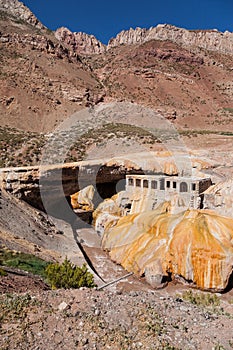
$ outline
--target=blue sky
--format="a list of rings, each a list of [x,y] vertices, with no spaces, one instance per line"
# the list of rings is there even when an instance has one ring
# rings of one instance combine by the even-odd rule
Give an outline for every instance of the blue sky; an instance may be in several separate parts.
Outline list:
[[[94,35],[100,40],[105,43],[123,29],[128,29],[131,27],[146,27],[155,26],[160,23],[167,23],[189,29],[217,29],[221,31],[229,30],[233,33],[233,0],[191,0],[116,0],[65,0],[22,0],[40,20],[44,24],[49,28],[54,30],[61,26],[65,26],[74,31],[81,31]]]

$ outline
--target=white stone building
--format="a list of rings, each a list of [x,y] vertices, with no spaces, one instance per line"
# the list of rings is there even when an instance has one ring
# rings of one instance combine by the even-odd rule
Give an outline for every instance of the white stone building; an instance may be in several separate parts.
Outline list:
[[[188,209],[186,208],[198,209],[202,208],[203,192],[212,185],[211,178],[188,177],[178,176],[154,175],[126,175],[126,190],[122,198],[122,204],[128,213],[135,213],[154,209],[157,205],[166,201],[171,201],[174,208],[181,209]]]

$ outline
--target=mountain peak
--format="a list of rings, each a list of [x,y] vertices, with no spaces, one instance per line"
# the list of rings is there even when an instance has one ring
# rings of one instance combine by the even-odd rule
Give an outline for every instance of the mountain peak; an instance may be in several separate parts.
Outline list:
[[[17,0],[0,0],[0,10],[5,12],[9,14],[10,15],[22,20],[39,29],[44,29],[46,28],[26,6],[21,2]]]
[[[99,54],[105,52],[106,48],[105,45],[100,42],[94,35],[90,35],[82,32],[72,32],[68,29],[64,27],[60,27],[62,28],[57,29],[55,33],[56,38],[60,41],[64,42],[72,48],[74,52],[76,52],[80,54]]]

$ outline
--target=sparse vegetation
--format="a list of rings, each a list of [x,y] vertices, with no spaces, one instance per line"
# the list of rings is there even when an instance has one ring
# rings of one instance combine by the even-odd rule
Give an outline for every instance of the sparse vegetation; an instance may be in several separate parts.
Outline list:
[[[39,276],[45,277],[45,270],[49,263],[33,255],[14,251],[3,248],[1,248],[0,251],[0,265],[5,265],[5,266],[17,268],[22,270],[27,271],[36,275],[41,275]]]
[[[40,154],[45,142],[44,136],[40,134],[29,132],[25,132],[14,128],[6,127],[0,127],[0,163],[1,167],[16,166],[26,166],[30,163],[37,164],[39,159],[38,154]]]
[[[190,302],[195,305],[200,306],[208,307],[211,306],[218,306],[220,305],[220,301],[219,297],[215,294],[206,293],[197,293],[190,290],[191,291],[185,291],[182,295],[182,299],[186,300],[186,301]]]
[[[1,311],[0,318],[0,322],[9,321],[16,319],[24,319],[26,316],[26,308],[31,307],[34,305],[38,305],[38,301],[35,300],[37,299],[32,299],[32,298],[29,294],[23,295],[7,294],[5,295],[0,295],[0,307]]]
[[[227,131],[223,131],[205,130],[179,130],[179,134],[184,136],[188,136],[189,137],[194,136],[194,137],[198,135],[209,135],[211,134],[216,135],[233,136],[233,132]]]
[[[223,110],[228,112],[233,113],[233,108],[227,107],[229,108],[223,108]]]
[[[44,146],[48,140],[46,137],[41,134],[26,132],[13,128],[5,127],[0,127],[0,149],[1,153],[0,158],[0,166],[3,167],[36,165],[40,162],[43,149]],[[98,129],[91,129],[79,137],[77,142],[73,144],[66,156],[65,162],[73,162],[83,160],[88,150],[93,144],[100,145],[104,141],[116,138],[124,138],[127,140],[134,140],[141,144],[152,144],[160,142],[158,138],[148,131],[136,126],[118,123],[109,123]],[[57,152],[70,136],[63,132],[61,132],[54,136],[58,138],[54,145],[55,150],[51,156],[51,160],[57,160]],[[75,130],[71,131],[75,134],[80,130]]]
[[[7,274],[6,270],[5,272],[1,267],[0,270],[0,276],[6,276]]]
[[[214,350],[226,350],[226,348],[220,344],[216,344],[218,345],[215,345]]]
[[[91,288],[95,287],[94,278],[92,274],[88,270],[85,264],[81,267],[79,267],[73,264],[66,258],[62,264],[57,263],[49,264],[46,269],[46,273],[47,279],[52,288],[53,289],[62,288],[66,289],[75,288],[86,287]]]

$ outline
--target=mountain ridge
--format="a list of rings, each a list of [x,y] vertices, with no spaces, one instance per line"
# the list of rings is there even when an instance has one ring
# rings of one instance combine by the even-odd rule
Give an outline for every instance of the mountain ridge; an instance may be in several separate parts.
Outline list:
[[[204,29],[190,30],[184,28],[180,28],[170,24],[157,24],[157,26],[153,26],[149,28],[144,28],[136,27],[135,29],[131,28],[127,30],[123,30],[114,37],[110,39],[107,45],[105,45],[93,35],[87,34],[81,31],[77,32],[73,32],[65,27],[60,27],[54,31],[55,37],[60,41],[65,43],[75,52],[79,54],[101,54],[115,47],[122,45],[129,45],[142,44],[151,40],[169,41],[177,43],[184,47],[200,48],[204,49],[233,55],[233,33],[228,31],[222,32],[216,29],[202,30]],[[39,29],[47,29],[22,1],[14,0],[0,0],[0,10],[5,11],[19,19],[23,20]]]
[[[1,59],[0,82],[0,119],[2,127],[15,127],[23,130],[37,132],[49,132],[61,122],[77,111],[101,103],[124,101],[133,102],[151,108],[173,122],[177,128],[227,131],[233,123],[233,77],[232,52],[233,34],[229,32],[221,33],[215,30],[190,31],[169,25],[160,25],[146,29],[137,28],[121,32],[105,46],[92,35],[80,32],[74,33],[63,27],[53,32],[44,27],[40,29],[36,18],[19,0],[0,0],[0,8],[5,12],[0,17],[0,55]],[[19,12],[21,17],[16,17]]]
[[[229,32],[230,31],[221,32],[215,29],[203,30],[189,30],[184,28],[180,28],[169,24],[159,24],[155,27],[150,27],[149,29],[137,27],[135,29],[131,28],[128,30],[123,30],[114,37],[110,39],[107,45],[102,44],[94,35],[89,35],[82,32],[73,32],[65,27],[58,28],[55,32],[55,35],[58,40],[66,42],[74,50],[81,54],[96,54],[103,53],[115,47],[122,45],[131,45],[142,44],[152,40],[169,41],[177,43],[186,48],[189,47],[207,49],[205,50],[216,51],[226,54],[233,54],[233,33]]]
[[[4,11],[20,20],[26,21],[29,24],[39,29],[47,29],[32,12],[27,6],[25,6],[23,2],[16,0],[0,0],[0,11]]]

